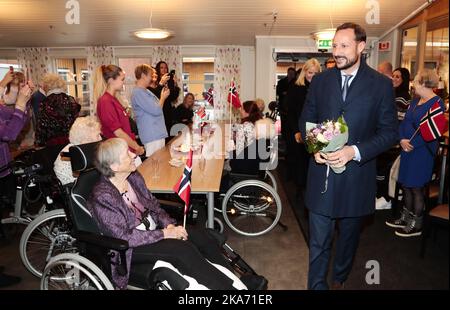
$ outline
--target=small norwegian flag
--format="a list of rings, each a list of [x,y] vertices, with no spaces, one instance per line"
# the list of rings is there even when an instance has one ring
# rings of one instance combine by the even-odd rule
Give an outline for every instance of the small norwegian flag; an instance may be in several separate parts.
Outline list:
[[[241,104],[237,90],[235,86],[234,81],[231,81],[229,90],[228,95],[227,101],[232,104],[232,106],[236,108],[240,108],[241,106]]]
[[[203,93],[203,96],[206,101],[212,106],[214,105],[213,98],[213,89],[211,88],[209,88],[208,91]]]
[[[206,113],[204,108],[203,107],[199,108],[196,112],[197,116],[201,119],[204,119],[206,117]]]
[[[428,142],[436,139],[442,136],[447,129],[448,125],[442,107],[437,100],[422,118],[421,117],[420,124],[420,132],[424,140]]]
[[[182,175],[177,183],[174,187],[173,189],[185,203],[184,211],[184,215],[186,216],[189,210],[190,201],[191,185],[192,162],[192,157],[193,153],[192,149],[190,149],[187,161]]]

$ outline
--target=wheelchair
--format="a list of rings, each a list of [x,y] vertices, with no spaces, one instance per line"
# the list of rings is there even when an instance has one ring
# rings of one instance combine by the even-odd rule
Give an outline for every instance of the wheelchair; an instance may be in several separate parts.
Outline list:
[[[238,155],[234,154],[233,158],[230,160],[231,172],[222,179],[221,193],[219,195],[219,200],[221,200],[222,209],[217,211],[221,212],[223,218],[228,226],[234,231],[239,234],[250,237],[259,236],[267,233],[273,229],[276,225],[280,225],[284,229],[288,228],[280,222],[282,210],[282,205],[281,200],[277,192],[277,186],[276,179],[270,171],[276,167],[277,155],[277,137],[271,140],[267,139],[260,139],[248,146]],[[219,219],[215,217],[215,223],[220,231],[223,230],[223,225]]]
[[[85,290],[94,290],[115,289],[111,279],[112,267],[119,275],[125,275],[127,271],[125,253],[128,248],[128,242],[126,241],[102,235],[86,206],[88,196],[100,176],[99,172],[93,168],[90,162],[96,146],[93,143],[70,147],[70,156],[73,169],[81,172],[70,192],[69,200],[65,208],[66,220],[72,240],[72,251],[61,253],[49,259],[42,273],[40,288],[44,290],[62,289]],[[188,287],[189,283],[177,273],[170,269],[163,266],[155,267],[159,260],[156,257],[148,263],[131,266],[128,285],[128,289],[184,289]],[[210,231],[222,247],[225,256],[238,273],[245,274],[256,274],[252,268],[236,253],[226,244],[224,236]],[[112,266],[111,259],[117,255],[121,256],[120,264]],[[267,280],[264,285],[261,289],[265,289],[267,285]]]
[[[43,159],[50,156],[47,149],[36,150],[32,149],[26,151],[20,155],[13,161],[6,165],[0,168],[0,173],[10,168],[11,174],[11,187],[4,190],[12,190],[15,186],[15,193],[9,197],[0,197],[0,202],[3,207],[10,207],[13,211],[13,215],[7,218],[1,220],[1,224],[28,224],[38,215],[53,208],[58,202],[59,188],[54,186],[55,180],[52,167],[49,171],[47,163]]]
[[[56,187],[59,194],[59,199],[58,204],[48,211],[47,209],[29,223],[23,232],[20,240],[19,249],[21,260],[26,269],[36,277],[41,277],[44,268],[52,256],[62,253],[73,253],[77,251],[75,244],[75,238],[72,237],[70,227],[66,217],[65,207],[69,202],[71,185],[62,186],[54,174],[50,180],[52,187]],[[92,155],[96,144],[91,144],[86,147]],[[75,165],[82,165],[82,160],[79,158]],[[82,168],[75,166],[74,172]],[[70,156],[68,153],[64,156]]]

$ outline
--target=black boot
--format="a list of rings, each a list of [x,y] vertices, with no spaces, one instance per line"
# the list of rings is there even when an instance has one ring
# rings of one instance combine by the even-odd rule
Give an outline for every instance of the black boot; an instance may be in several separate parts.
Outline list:
[[[423,217],[421,215],[420,217],[415,215],[413,215],[410,219],[406,227],[396,230],[395,233],[397,236],[404,237],[420,236],[422,232]]]
[[[388,220],[385,222],[386,225],[394,228],[402,228],[406,227],[407,224],[412,215],[404,206],[398,219],[394,219]]]

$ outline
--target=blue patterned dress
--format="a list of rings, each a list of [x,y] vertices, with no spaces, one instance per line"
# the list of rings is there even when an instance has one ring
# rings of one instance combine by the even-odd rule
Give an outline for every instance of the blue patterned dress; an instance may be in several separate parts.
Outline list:
[[[402,150],[400,164],[398,180],[404,187],[415,188],[422,187],[431,180],[435,156],[438,145],[438,141],[425,142],[422,137],[419,130],[410,142],[414,148],[411,152],[406,152]],[[410,139],[411,137],[419,126],[420,119],[423,117],[436,101],[438,101],[444,111],[445,109],[442,101],[437,95],[423,104],[418,106],[419,98],[414,98],[411,103],[400,126],[400,140],[405,139]]]

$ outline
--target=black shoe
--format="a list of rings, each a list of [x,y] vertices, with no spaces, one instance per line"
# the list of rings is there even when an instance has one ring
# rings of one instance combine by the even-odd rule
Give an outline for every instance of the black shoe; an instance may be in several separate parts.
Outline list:
[[[406,227],[407,223],[406,221],[401,218],[397,219],[394,219],[388,220],[384,223],[388,226],[395,228],[402,228]]]
[[[404,227],[406,228],[396,230],[395,233],[397,236],[404,237],[409,237],[420,236],[422,233],[422,229],[414,228],[408,229],[408,227]]]
[[[0,287],[5,287],[14,285],[20,282],[22,278],[18,277],[9,275],[1,273],[0,276]]]
[[[240,280],[247,286],[248,290],[267,290],[268,284],[268,283],[267,279],[259,275],[248,274],[241,276]]]
[[[403,208],[401,212],[400,216],[398,219],[394,219],[388,220],[385,222],[386,225],[394,228],[405,228],[410,220],[412,215],[406,208]]]

